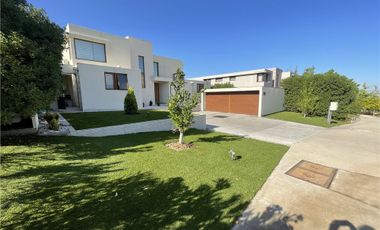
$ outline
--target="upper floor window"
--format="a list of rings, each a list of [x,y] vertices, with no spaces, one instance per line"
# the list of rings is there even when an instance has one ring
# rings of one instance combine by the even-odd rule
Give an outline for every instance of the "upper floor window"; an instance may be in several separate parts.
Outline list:
[[[76,58],[78,59],[94,61],[102,62],[106,62],[106,59],[105,44],[103,44],[74,38],[74,42]]]
[[[197,84],[197,91],[198,93],[201,92],[202,89],[204,89],[204,84]]]
[[[268,80],[268,74],[266,73],[258,73],[257,76],[257,82],[267,82]]]
[[[154,70],[154,76],[159,76],[159,63],[157,62],[153,62]]]
[[[142,88],[145,88],[146,87],[145,80],[145,68],[144,57],[142,56],[138,56],[139,68],[141,72],[141,80]]]
[[[223,82],[223,78],[216,78],[215,81],[219,83],[222,82]]]
[[[236,79],[236,77],[230,77],[229,80],[231,81],[235,81]]]
[[[128,83],[127,74],[115,73],[105,73],[105,88],[108,90],[127,90],[128,88]]]

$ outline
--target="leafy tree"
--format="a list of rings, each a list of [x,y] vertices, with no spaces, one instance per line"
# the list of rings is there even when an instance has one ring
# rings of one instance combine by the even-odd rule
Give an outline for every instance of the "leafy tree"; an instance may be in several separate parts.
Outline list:
[[[301,112],[302,112],[304,117],[305,117],[311,114],[315,108],[316,100],[317,102],[318,98],[316,95],[315,96],[312,90],[313,89],[310,84],[304,84],[300,92],[300,93],[298,101],[298,107]]]
[[[315,73],[315,68],[307,68],[302,75],[285,79],[281,82],[281,86],[284,88],[285,94],[285,101],[284,106],[286,111],[303,112],[300,106],[302,104],[306,106],[308,102],[315,102],[307,109],[309,115],[314,116],[326,116],[327,114],[330,102],[335,101],[339,102],[338,111],[334,111],[334,117],[338,119],[342,119],[346,118],[348,114],[354,114],[358,112],[357,100],[358,96],[358,85],[351,79],[339,74],[333,70],[330,70],[324,73]],[[312,94],[316,97],[309,98]],[[305,89],[306,86],[311,89]]]
[[[223,88],[234,88],[234,85],[232,83],[226,82],[228,83],[219,83],[215,84],[211,87],[212,89]]]
[[[65,41],[63,29],[50,21],[44,11],[33,7],[24,0],[1,0],[1,21],[0,44],[1,48],[0,52],[1,62],[1,124],[10,124],[15,116],[19,115],[23,117],[27,117],[34,114],[39,110],[49,107],[50,103],[57,97],[62,87],[61,65],[62,53]]]
[[[185,81],[184,79],[185,75],[183,71],[178,68],[174,79],[171,83],[174,93],[170,97],[168,107],[169,112],[169,116],[174,124],[180,132],[179,141],[180,144],[183,144],[183,140],[184,132],[189,129],[192,123],[193,117],[192,110],[197,106],[198,102],[198,95],[195,94],[193,95],[185,89]]]
[[[359,94],[358,99],[361,111],[365,113],[368,113],[372,114],[376,111],[380,111],[380,93],[377,87],[376,86],[372,89],[369,87],[364,83],[359,91]]]
[[[126,114],[136,114],[138,112],[138,108],[136,99],[133,88],[131,87],[129,87],[127,93],[127,94],[124,101],[124,110]]]

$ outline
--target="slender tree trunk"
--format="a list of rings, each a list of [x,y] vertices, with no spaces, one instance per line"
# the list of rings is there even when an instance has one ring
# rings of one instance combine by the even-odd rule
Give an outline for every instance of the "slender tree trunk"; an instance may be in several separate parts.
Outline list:
[[[184,132],[180,131],[179,142],[179,144],[183,144],[183,133]]]

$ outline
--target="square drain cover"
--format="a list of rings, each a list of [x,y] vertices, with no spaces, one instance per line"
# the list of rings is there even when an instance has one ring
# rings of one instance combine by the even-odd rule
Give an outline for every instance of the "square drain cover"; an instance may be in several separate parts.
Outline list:
[[[318,164],[303,160],[302,160],[294,166],[288,171],[287,170],[286,174],[297,178],[326,188],[330,188],[329,187],[336,173],[337,169]]]

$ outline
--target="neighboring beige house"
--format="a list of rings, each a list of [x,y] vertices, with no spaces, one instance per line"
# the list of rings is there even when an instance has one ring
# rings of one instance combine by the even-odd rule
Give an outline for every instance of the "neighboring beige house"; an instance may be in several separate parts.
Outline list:
[[[170,93],[170,83],[177,68],[183,68],[183,64],[180,60],[153,55],[153,47],[150,42],[130,37],[120,37],[89,29],[68,23],[65,30],[68,41],[67,46],[63,53],[63,60],[62,71],[64,78],[64,93],[66,105],[76,107],[80,110],[85,111],[118,110],[122,110],[124,98],[127,92],[127,89],[130,85],[135,91],[138,107],[161,104],[167,104]],[[203,87],[203,81],[186,81],[186,88],[194,93]]]
[[[207,88],[202,96],[201,110],[220,112],[254,115],[261,117],[266,115],[284,110],[284,91],[280,86],[280,80],[291,76],[291,72],[284,72],[278,68],[265,68],[267,69],[262,69],[229,73],[192,78],[195,80],[203,80],[205,83],[205,87]],[[222,84],[225,83],[230,83],[234,85],[234,88],[209,89],[216,84]]]
[[[228,83],[232,83],[235,87],[239,88],[244,87],[276,87],[274,88],[280,87],[280,81],[291,76],[291,72],[284,72],[278,68],[264,68],[266,69],[261,69],[245,71],[227,73],[223,74],[212,75],[190,78],[196,80],[202,80],[206,82],[209,87],[210,87],[216,84]]]

